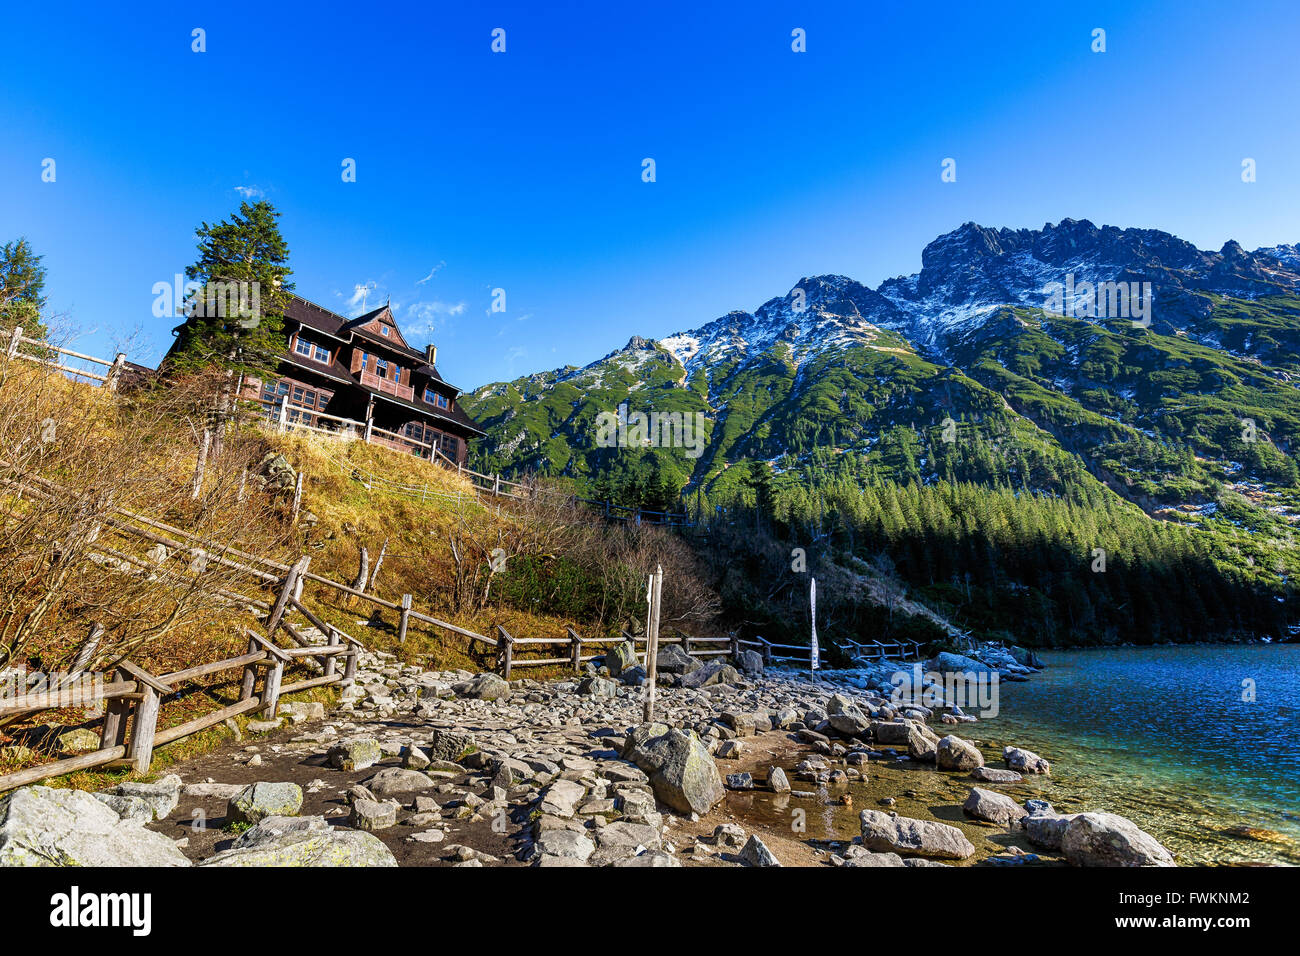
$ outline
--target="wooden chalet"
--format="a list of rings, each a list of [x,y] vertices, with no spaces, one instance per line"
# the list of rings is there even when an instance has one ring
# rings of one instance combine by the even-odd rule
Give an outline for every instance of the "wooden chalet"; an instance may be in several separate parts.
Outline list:
[[[275,379],[243,378],[239,393],[244,398],[262,403],[271,418],[283,414],[286,420],[328,430],[340,428],[339,418],[367,424],[371,441],[429,458],[435,449],[456,465],[466,463],[468,442],[485,434],[458,404],[459,389],[445,381],[436,369],[437,347],[428,345],[420,352],[406,342],[388,305],[351,319],[295,295],[286,310],[284,323],[289,342]]]

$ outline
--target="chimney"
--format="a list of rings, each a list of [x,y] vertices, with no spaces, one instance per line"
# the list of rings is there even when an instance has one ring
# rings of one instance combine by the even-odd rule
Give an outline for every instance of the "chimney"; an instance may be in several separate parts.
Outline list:
[[[436,345],[428,344],[425,351],[426,359],[427,363],[432,366],[436,363],[437,351]]]

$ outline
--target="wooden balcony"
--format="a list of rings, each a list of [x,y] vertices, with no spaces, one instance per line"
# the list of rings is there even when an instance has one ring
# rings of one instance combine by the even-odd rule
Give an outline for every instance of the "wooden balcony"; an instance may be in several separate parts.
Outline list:
[[[360,374],[361,384],[365,387],[385,394],[389,394],[408,401],[414,401],[414,388],[408,385],[402,385],[386,378],[382,378],[375,373],[363,370]]]

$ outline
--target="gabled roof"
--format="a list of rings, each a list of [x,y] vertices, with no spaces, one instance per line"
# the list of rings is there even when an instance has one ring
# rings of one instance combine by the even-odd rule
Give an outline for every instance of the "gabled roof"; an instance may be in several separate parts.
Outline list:
[[[444,380],[434,366],[428,363],[424,352],[411,348],[406,342],[388,304],[354,319],[350,319],[295,294],[290,300],[285,315],[303,326],[349,344],[358,339],[366,343],[381,346],[397,354],[416,360],[415,371],[449,387],[457,396],[462,391]],[[397,331],[397,340],[371,331],[366,327],[377,320],[392,326]]]

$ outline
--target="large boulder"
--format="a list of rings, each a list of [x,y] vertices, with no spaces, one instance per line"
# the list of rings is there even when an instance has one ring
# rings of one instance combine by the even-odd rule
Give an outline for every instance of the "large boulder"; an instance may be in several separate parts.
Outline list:
[[[664,733],[654,736],[644,735],[638,740],[635,730],[629,738],[631,744],[627,756],[648,775],[656,797],[664,804],[683,814],[695,813],[703,815],[724,798],[725,790],[720,772],[707,749],[695,734],[688,734],[676,729],[667,729]]]
[[[478,748],[475,739],[471,734],[443,729],[434,729],[428,742],[424,748],[430,759],[434,761],[459,761]]]
[[[384,756],[377,740],[373,737],[357,736],[342,741],[331,747],[326,755],[331,766],[346,771],[356,771],[366,769],[377,763]]]
[[[872,723],[872,733],[877,743],[881,745],[908,745],[914,726],[914,722],[907,719],[899,719],[890,721],[877,720]]]
[[[679,645],[674,644],[661,648],[656,655],[656,668],[659,673],[668,674],[686,674],[699,669],[702,665],[698,660],[690,655]]]
[[[681,686],[694,689],[704,686],[721,683],[733,683],[740,677],[735,668],[716,657],[714,660],[689,673],[683,675],[681,679]]]
[[[1090,812],[1075,815],[1064,829],[1061,842],[1061,848],[1068,862],[1076,866],[1109,867],[1171,867],[1176,865],[1171,853],[1150,835],[1126,818],[1115,814]]]
[[[609,671],[611,677],[618,677],[627,669],[636,666],[638,662],[633,644],[629,641],[624,641],[613,646],[605,654],[605,665]]]
[[[936,761],[939,768],[944,769],[970,772],[984,765],[983,755],[972,743],[954,735],[949,735],[939,740],[936,752]]]
[[[599,697],[614,698],[618,696],[618,684],[611,680],[595,676],[589,676],[582,679],[576,688],[576,692],[581,695]],[[627,668],[628,672],[633,668]]]
[[[752,650],[744,649],[734,656],[735,665],[739,671],[747,675],[761,675],[764,671],[764,663],[761,654]]]
[[[835,694],[828,701],[826,707],[828,721],[837,732],[845,736],[862,736],[872,727],[872,721],[857,704],[843,695]]]
[[[125,782],[114,787],[108,792],[121,797],[136,798],[145,802],[153,813],[156,820],[164,819],[175,809],[179,802],[183,783],[180,777],[175,775],[169,775],[154,783]]]
[[[125,819],[89,792],[34,786],[21,789],[0,799],[0,866],[82,866],[86,867],[189,866],[189,862],[171,839],[147,829],[137,820]]]
[[[436,785],[434,780],[427,775],[416,770],[389,767],[382,769],[365,781],[364,786],[379,798],[400,794],[416,793],[431,789]]]
[[[963,809],[966,814],[975,818],[1013,828],[1027,815],[1027,811],[1008,796],[981,788],[973,787],[963,805]]]
[[[1023,773],[1050,774],[1050,763],[1045,759],[1030,751],[1015,747],[1008,746],[1003,749],[1003,757],[1006,764],[1009,769]]]
[[[1023,818],[1022,822],[1028,838],[1031,842],[1040,848],[1060,851],[1065,830],[1077,814],[1033,813]]]
[[[297,784],[286,782],[259,782],[246,787],[228,802],[227,815],[232,822],[257,823],[266,817],[275,816],[296,816],[301,809],[303,801],[303,791]]]
[[[469,680],[455,684],[452,689],[459,697],[494,701],[508,696],[510,692],[509,683],[497,675],[489,673],[482,673]]]
[[[946,859],[963,859],[975,853],[975,848],[958,828],[934,821],[919,820],[872,810],[863,810],[860,814],[863,847],[875,852],[894,852]]]
[[[371,834],[357,830],[335,830],[321,817],[308,817],[290,825],[282,818],[267,818],[240,836],[230,849],[202,862],[200,866],[237,867],[397,867],[397,861],[381,840]]]

